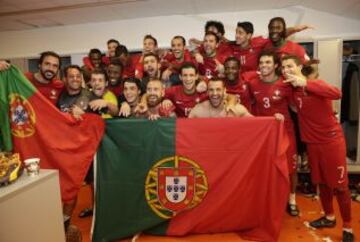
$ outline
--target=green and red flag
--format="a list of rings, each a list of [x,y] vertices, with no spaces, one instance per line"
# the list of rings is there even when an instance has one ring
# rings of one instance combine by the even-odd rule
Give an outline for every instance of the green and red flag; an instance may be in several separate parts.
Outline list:
[[[277,241],[289,193],[289,187],[286,151],[289,142],[283,132],[283,124],[272,118],[261,118],[188,119],[170,119],[153,122],[145,120],[108,120],[105,133],[96,156],[96,206],[94,220],[93,241],[111,241],[128,237],[141,232],[159,235],[182,236],[188,234],[232,232],[236,231],[245,239],[261,241]]]
[[[100,116],[92,115],[85,115],[83,120],[79,122],[73,119],[71,115],[62,113],[33,86],[19,70],[12,66],[9,70],[0,72],[0,128],[5,150],[19,153],[22,160],[29,158],[36,157],[41,158],[40,167],[47,169],[58,169],[60,176],[60,183],[62,200],[66,202],[75,198],[93,158],[104,131],[104,123]]]

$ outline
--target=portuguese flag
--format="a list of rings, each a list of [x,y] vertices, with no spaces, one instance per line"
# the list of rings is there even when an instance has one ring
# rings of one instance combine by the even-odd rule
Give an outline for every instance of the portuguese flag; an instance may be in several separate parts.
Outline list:
[[[261,241],[277,241],[289,193],[288,171],[285,152],[288,145],[287,138],[283,136],[283,124],[270,117],[262,118],[245,118],[199,119],[169,119],[152,122],[147,120],[108,120],[105,133],[96,156],[96,200],[93,235],[93,241],[111,241],[128,237],[141,232],[159,235],[181,236],[189,234],[232,232],[236,231],[245,239]]]
[[[35,88],[23,75],[19,70],[12,66],[9,70],[0,72],[0,124],[1,134],[5,150],[19,153],[22,160],[29,158],[37,157],[41,158],[40,165],[43,169],[59,169],[62,200],[66,202],[75,198],[93,158],[95,152],[104,132],[104,123],[101,117],[93,115],[85,115],[83,120],[79,122],[73,119],[71,115],[62,113],[41,94]]]

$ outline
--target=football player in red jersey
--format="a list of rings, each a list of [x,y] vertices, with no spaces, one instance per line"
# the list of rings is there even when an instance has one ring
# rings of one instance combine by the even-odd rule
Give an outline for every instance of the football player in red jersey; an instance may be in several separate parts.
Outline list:
[[[175,106],[175,110],[177,117],[188,117],[191,110],[196,104],[202,101],[207,99],[207,95],[204,93],[198,93],[196,90],[196,82],[198,79],[198,72],[196,66],[190,62],[185,62],[180,68],[180,78],[182,82],[182,85],[174,86],[169,88],[165,90],[165,99],[170,100],[173,105]],[[166,103],[166,100],[164,100],[163,105],[168,107],[170,103]]]
[[[225,76],[225,84],[226,90],[228,94],[233,94],[236,98],[238,103],[240,103],[246,107],[252,113],[252,104],[247,82],[253,77],[257,76],[257,72],[246,72],[240,73],[241,66],[240,62],[237,58],[233,57],[228,57],[225,61],[224,65],[225,71],[224,70]]]
[[[296,105],[300,127],[301,138],[307,145],[308,158],[310,163],[312,182],[319,185],[320,191],[320,200],[325,213],[325,216],[311,222],[310,225],[316,228],[335,227],[336,223],[333,205],[333,196],[336,196],[343,222],[343,242],[353,242],[354,238],[351,225],[351,203],[350,192],[348,186],[348,176],[346,162],[346,150],[344,137],[342,129],[334,113],[332,104],[332,100],[337,100],[341,98],[341,90],[329,84],[322,80],[308,79],[302,74],[302,65],[301,59],[297,56],[293,55],[283,57],[282,62],[282,70],[283,74],[286,79],[284,82],[292,84],[294,88],[294,100]]]
[[[105,66],[103,62],[102,61],[102,54],[100,50],[98,49],[91,49],[88,54],[88,56],[83,58],[83,63],[85,64],[81,67],[83,72],[83,76],[85,81],[85,83],[89,85],[90,77],[91,76],[91,72],[96,69],[105,69]]]
[[[254,108],[256,116],[272,116],[281,114],[284,118],[285,129],[289,138],[290,143],[287,151],[287,155],[290,183],[290,193],[287,211],[291,216],[296,216],[300,214],[296,203],[296,196],[295,196],[297,181],[297,172],[296,168],[297,158],[296,141],[295,136],[294,125],[290,116],[289,109],[289,105],[292,101],[293,91],[292,86],[283,82],[283,78],[276,71],[279,66],[279,58],[275,52],[268,51],[264,51],[260,54],[259,61],[259,69],[260,75],[251,79],[248,83],[250,92],[255,102]]]
[[[114,58],[119,60],[122,63],[123,67],[122,79],[129,78],[134,78],[135,76],[135,70],[139,60],[139,57],[135,56],[131,56],[126,46],[122,45],[117,46],[115,52],[115,56]]]
[[[204,37],[204,51],[200,53],[195,53],[195,58],[199,68],[199,74],[206,79],[211,79],[217,77],[222,77],[224,73],[224,68],[223,64],[226,58],[231,55],[231,52],[218,52],[219,41],[219,37],[215,33],[211,32],[207,32]]]
[[[211,20],[206,22],[204,30],[205,30],[205,33],[210,32],[212,32],[216,34],[219,38],[219,45],[218,50],[220,53],[225,52],[231,52],[231,48],[229,44],[229,42],[225,37],[225,29],[223,23],[219,21],[218,21]],[[204,42],[196,39],[192,37],[189,41],[190,45],[192,48],[196,47],[198,48],[193,51],[198,52],[203,52],[204,50]]]
[[[109,80],[109,82],[108,89],[114,93],[117,97],[121,95],[123,90],[122,76],[123,74],[123,66],[119,59],[113,59],[109,64],[106,69]]]
[[[276,52],[279,56],[280,58],[285,55],[294,55],[298,56],[300,60],[304,63],[309,60],[309,58],[306,53],[304,48],[298,44],[291,41],[286,40],[286,25],[285,20],[281,17],[276,17],[271,19],[268,25],[269,37],[271,41],[265,45],[265,49],[271,49]]]
[[[60,80],[57,77],[61,65],[60,56],[54,52],[50,51],[46,51],[41,54],[39,62],[39,71],[35,73],[28,72],[24,74],[30,82],[52,103],[55,105],[57,102],[60,94],[64,87],[64,83]]]
[[[174,106],[164,107],[161,103],[164,97],[165,93],[165,89],[164,85],[162,81],[158,79],[152,79],[147,83],[146,90],[146,97],[145,95],[147,106],[147,111],[143,113],[138,113],[137,112],[136,117],[144,117],[149,119],[150,120],[156,120],[161,117],[176,117],[176,114],[174,112],[175,107]]]
[[[179,78],[179,70],[182,64],[186,62],[193,62],[193,60],[190,52],[186,48],[186,41],[184,37],[182,36],[176,36],[172,38],[171,43],[171,52],[168,53],[163,57],[161,61],[162,73],[162,80],[166,82],[170,82],[172,86],[173,85],[177,85],[181,84],[181,80]]]
[[[250,71],[256,71],[258,67],[258,57],[260,53],[269,42],[270,44],[270,40],[261,36],[253,37],[254,30],[253,23],[245,21],[243,22],[238,22],[237,25],[235,37],[235,43],[232,43],[231,46],[234,56],[239,59],[241,66],[241,72]],[[311,28],[309,25],[297,25],[299,26],[290,27],[286,29],[286,37],[298,32]]]

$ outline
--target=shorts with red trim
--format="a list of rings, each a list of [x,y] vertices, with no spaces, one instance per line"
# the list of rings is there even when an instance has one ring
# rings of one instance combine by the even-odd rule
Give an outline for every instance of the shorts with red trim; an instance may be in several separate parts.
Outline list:
[[[320,144],[312,143],[307,143],[307,150],[311,171],[311,176],[313,184],[324,184],[331,188],[346,188],[348,185],[348,176],[346,162],[346,147],[344,138],[339,138],[339,139],[329,143]]]

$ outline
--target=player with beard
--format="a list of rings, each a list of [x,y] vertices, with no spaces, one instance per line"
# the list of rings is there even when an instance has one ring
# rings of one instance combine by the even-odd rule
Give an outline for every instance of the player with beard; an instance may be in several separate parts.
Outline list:
[[[152,53],[153,54],[158,55],[158,46],[157,39],[151,35],[149,34],[150,35],[145,35],[143,41],[143,50],[141,55],[137,55],[133,57],[137,59],[137,62],[135,68],[135,77],[139,79],[141,79],[144,75],[144,57],[148,54]]]
[[[240,103],[246,107],[252,113],[252,104],[247,82],[252,78],[257,76],[257,72],[246,72],[240,73],[240,61],[234,57],[230,57],[225,60],[224,66],[225,70],[225,85],[227,93],[235,95],[238,103]]]
[[[162,80],[166,82],[170,82],[172,86],[173,85],[177,85],[181,84],[181,80],[179,78],[179,70],[182,64],[186,62],[191,62],[193,61],[192,57],[190,53],[186,48],[186,41],[184,37],[182,36],[175,36],[171,41],[171,52],[166,54],[162,59],[161,61],[162,73]]]
[[[204,37],[204,52],[198,53],[195,54],[195,58],[199,68],[199,72],[206,80],[210,79],[223,76],[224,72],[224,68],[223,64],[226,58],[231,55],[231,52],[218,52],[219,41],[219,37],[215,33],[211,32],[207,32]]]
[[[107,67],[107,74],[109,78],[109,82],[108,89],[116,95],[117,97],[121,95],[123,90],[122,76],[123,72],[123,66],[119,59],[113,59]]]
[[[143,59],[143,63],[144,77],[141,79],[143,87],[143,91],[147,86],[147,83],[151,80],[157,79],[155,80],[160,80],[161,76],[161,72],[160,70],[161,66],[159,58],[156,54],[152,53],[148,53],[144,55]]]
[[[187,117],[194,106],[198,103],[202,101],[207,99],[206,93],[198,93],[196,90],[196,83],[198,79],[198,72],[196,66],[190,62],[185,62],[180,68],[180,80],[182,81],[182,85],[178,86],[174,86],[166,89],[165,92],[165,99],[162,105],[166,106],[174,105],[177,118],[178,117]]]
[[[341,90],[321,80],[306,78],[302,73],[302,66],[301,61],[298,57],[294,56],[285,56],[282,60],[282,68],[283,74],[286,78],[285,82],[291,84],[294,88],[294,98],[297,110],[300,127],[301,138],[307,145],[308,158],[311,166],[311,176],[313,184],[319,184],[321,204],[326,215],[311,222],[309,225],[315,228],[328,228],[335,227],[336,223],[333,205],[333,197],[336,196],[343,222],[343,242],[354,242],[354,236],[352,232],[351,219],[351,202],[350,193],[348,185],[348,176],[346,160],[346,149],[344,135],[341,126],[334,113],[332,104],[332,100],[337,100],[341,98]]]
[[[238,22],[237,25],[235,37],[235,43],[231,43],[233,54],[240,62],[241,66],[241,72],[252,71],[256,71],[258,67],[258,57],[262,50],[265,48],[266,44],[270,43],[270,40],[262,37],[262,36],[253,37],[254,30],[253,23],[244,21],[246,22]],[[301,31],[311,28],[310,26],[306,25],[299,25],[294,27],[290,27],[286,29],[286,37]]]
[[[210,79],[208,85],[208,92],[207,90],[209,100],[203,102],[196,105],[191,111],[188,118],[198,118],[221,117],[235,117],[252,116],[244,106],[240,104],[236,103],[230,112],[226,111],[226,107],[225,103],[226,97],[226,90],[224,82],[222,79]]]
[[[60,60],[60,56],[54,52],[50,51],[46,51],[41,54],[39,62],[39,71],[35,73],[29,72],[24,74],[27,78],[36,88],[41,93],[49,100],[55,105],[64,87],[64,83],[61,80],[57,79],[57,77],[61,64]]]
[[[253,78],[248,82],[250,92],[255,102],[254,104],[255,116],[278,116],[280,115],[284,117],[284,123],[290,143],[287,151],[287,155],[290,183],[290,194],[287,208],[287,212],[292,216],[299,216],[299,210],[296,204],[296,196],[295,196],[297,180],[296,164],[297,160],[297,152],[294,125],[289,112],[289,106],[292,101],[292,96],[293,94],[291,85],[284,83],[282,77],[277,74],[277,69],[279,65],[279,59],[276,53],[271,51],[264,51],[260,54],[259,61],[259,69],[260,75]]]
[[[146,95],[147,111],[144,113],[139,113],[135,116],[139,117],[143,117],[147,118],[151,120],[156,120],[161,117],[176,117],[175,113],[174,112],[175,107],[171,106],[170,108],[165,108],[161,103],[165,94],[165,88],[161,80],[157,79],[151,79],[147,84],[146,91]]]
[[[279,59],[285,55],[294,55],[298,56],[302,63],[308,62],[309,58],[306,53],[304,48],[298,44],[291,41],[286,40],[286,25],[285,20],[281,17],[276,17],[271,19],[268,25],[269,36],[270,42],[265,45],[265,49],[269,49],[276,52],[279,56]]]
[[[231,48],[229,44],[229,42],[225,37],[225,29],[223,23],[219,21],[218,21],[211,20],[206,22],[204,30],[205,30],[205,33],[210,32],[212,32],[216,34],[219,38],[219,43],[218,52],[221,53],[226,53],[231,52]],[[194,38],[189,39],[190,46],[194,46],[199,47],[193,51],[197,52],[201,52],[200,53],[204,52],[204,42],[196,39]]]

